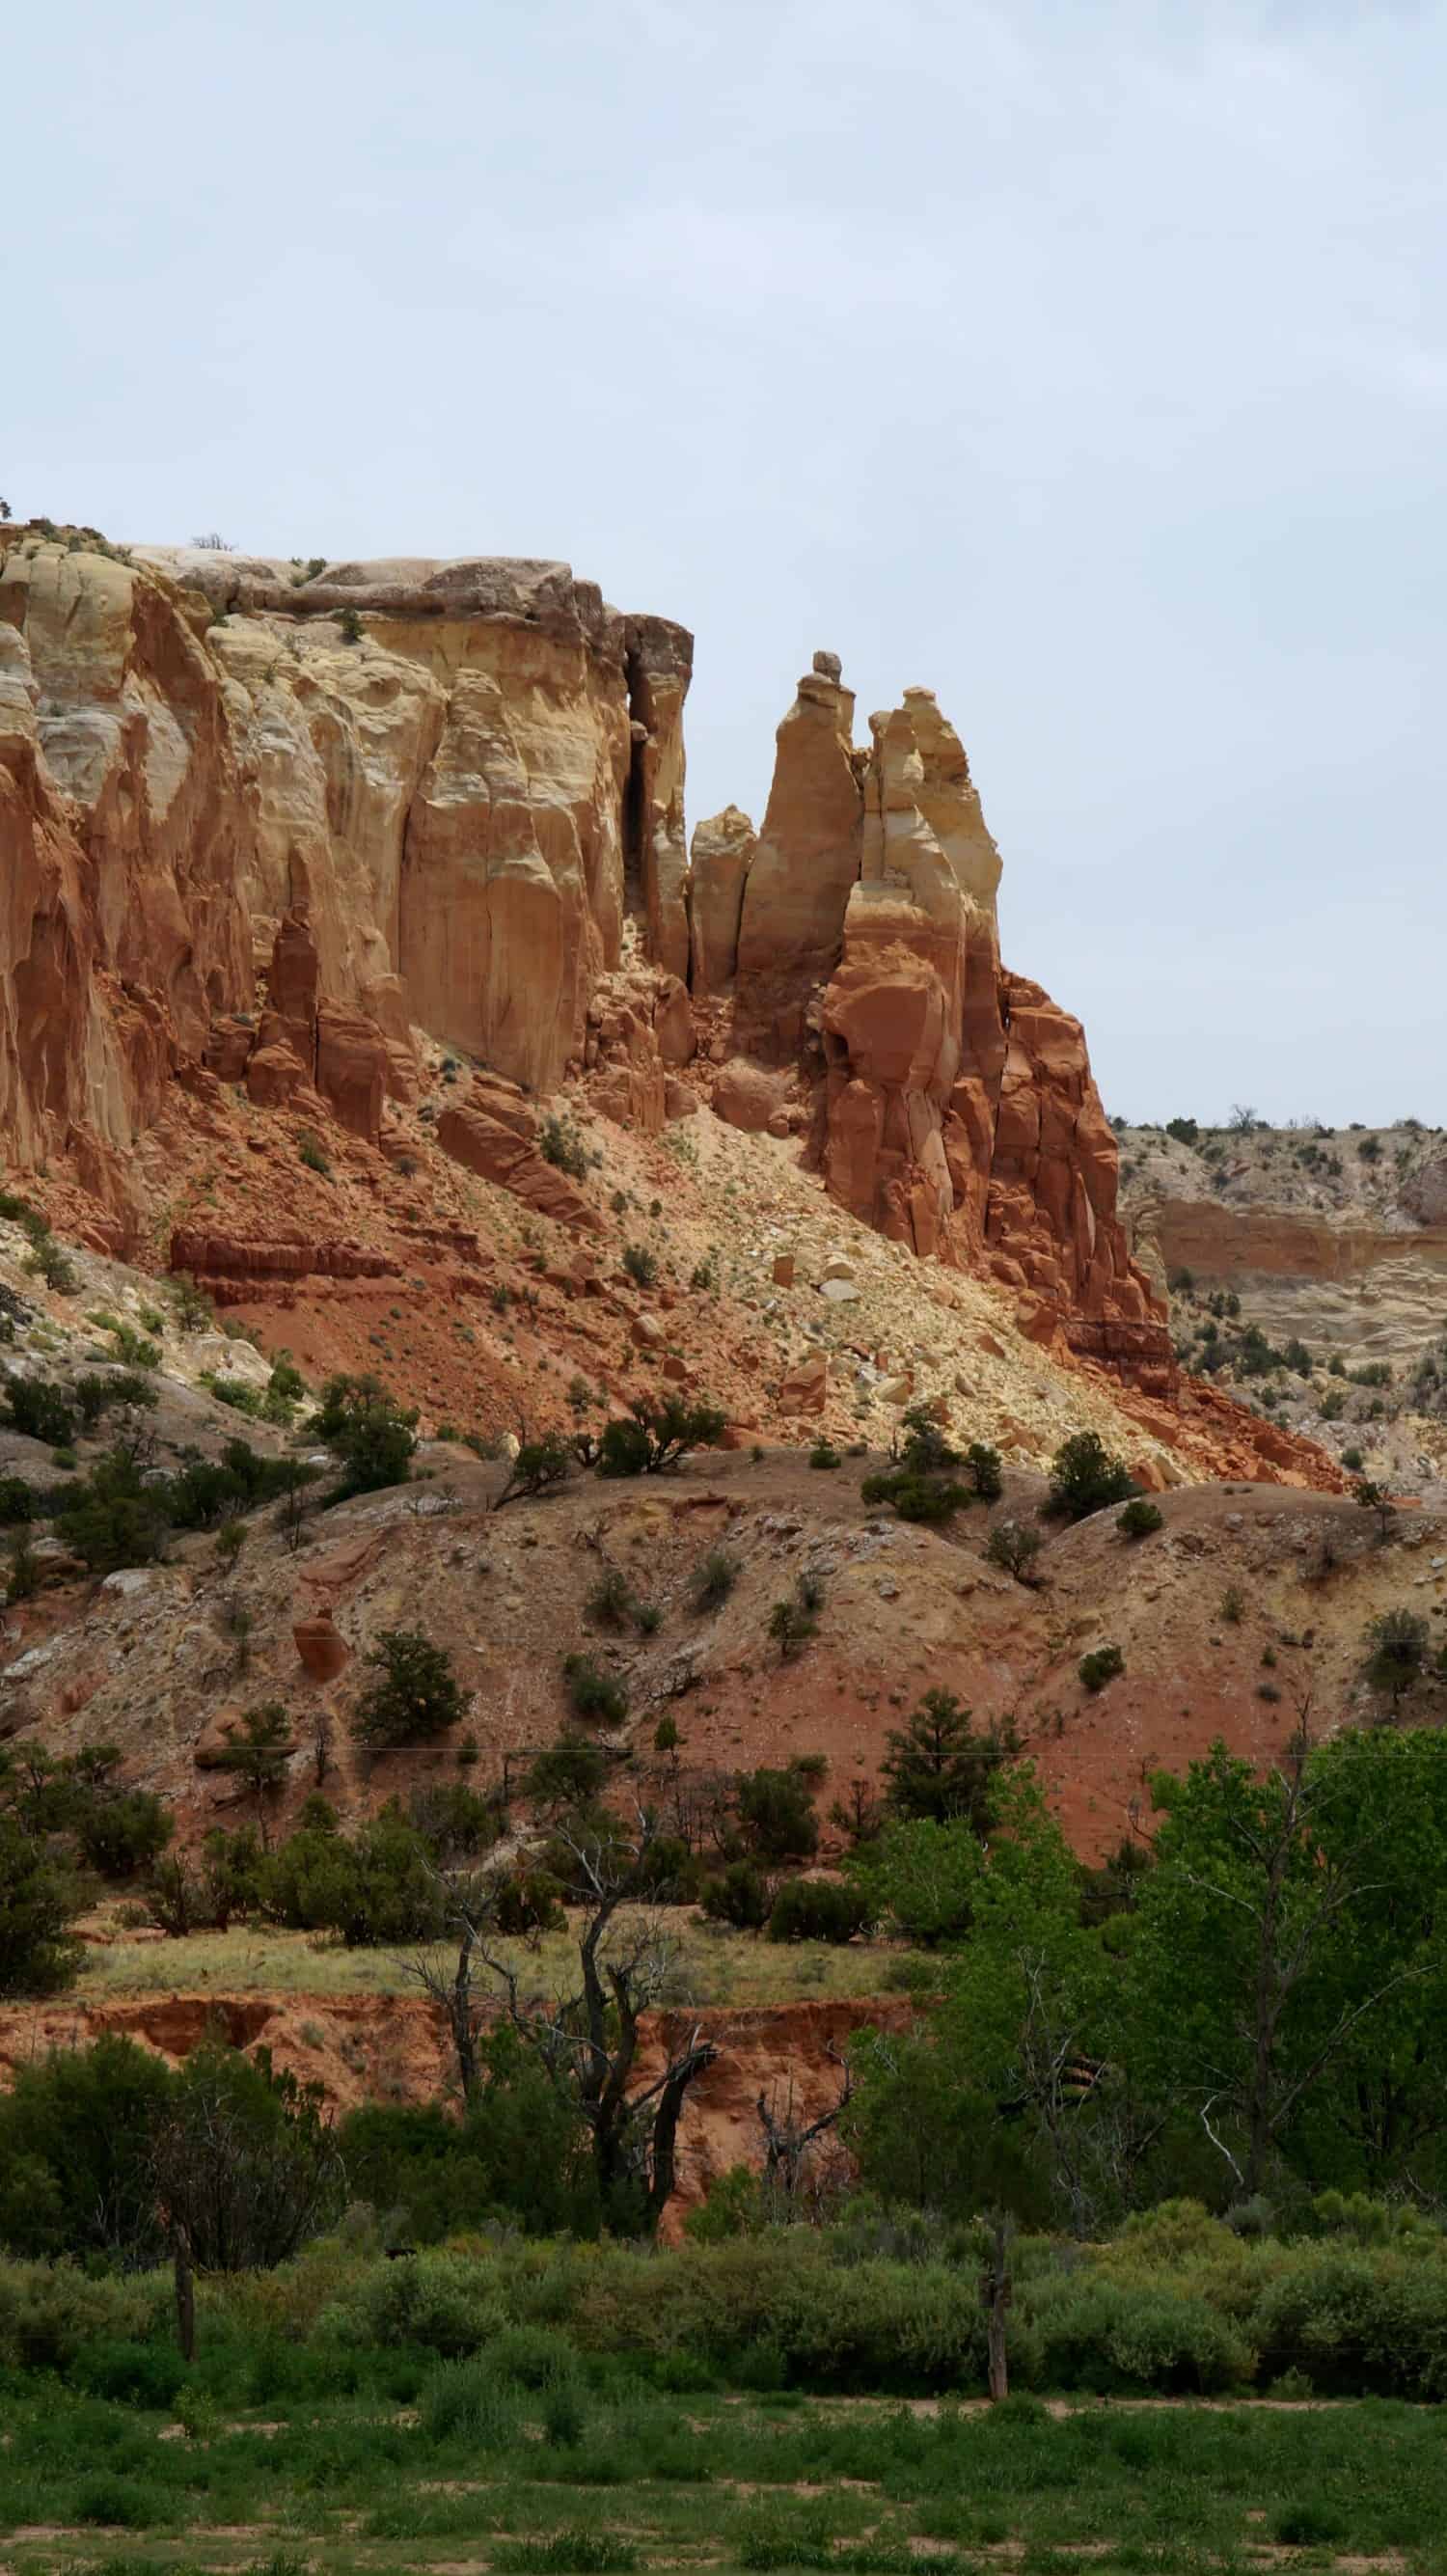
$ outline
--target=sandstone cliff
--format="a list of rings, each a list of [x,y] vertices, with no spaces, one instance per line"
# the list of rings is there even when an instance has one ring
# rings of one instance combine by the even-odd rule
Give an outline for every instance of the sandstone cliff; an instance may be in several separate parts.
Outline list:
[[[384,1092],[405,1089],[415,1026],[544,1093],[582,1053],[593,983],[620,959],[625,904],[635,899],[659,961],[687,968],[681,711],[692,657],[688,635],[660,618],[626,619],[557,563],[391,563],[327,567],[322,575],[199,549],[124,553],[85,533],[63,538],[24,528],[5,531],[0,566],[0,828],[7,900],[0,921],[0,1140],[18,1163],[67,1158],[115,1215],[129,1216],[125,1151],[154,1117],[168,1079],[202,1063],[268,1106],[317,1090],[360,1132],[377,1132]]]
[[[927,689],[909,689],[899,709],[872,717],[869,752],[852,748],[853,701],[833,655],[819,654],[779,732],[776,773],[757,846],[734,809],[695,834],[694,885],[698,964],[710,990],[733,990],[732,1060],[715,1093],[715,1106],[745,1126],[790,1125],[786,1085],[770,1069],[795,1066],[814,1156],[839,1203],[922,1255],[985,1271],[1015,1292],[1022,1329],[1125,1369],[1152,1393],[1170,1393],[1175,1375],[1162,1304],[1130,1254],[1116,1210],[1117,1150],[1092,1080],[1082,1029],[1037,986],[1001,970],[995,902],[1001,867],[959,739]]]
[[[385,1105],[416,1099],[423,1036],[537,1096],[586,1074],[597,1108],[653,1134],[705,1092],[738,1125],[797,1135],[839,1205],[920,1255],[984,1273],[1010,1290],[1021,1330],[1124,1370],[1150,1395],[1170,1395],[1174,1373],[1162,1311],[1116,1220],[1116,1157],[1077,1022],[1000,963],[994,902],[1001,867],[959,739],[924,688],[871,721],[868,750],[853,745],[853,703],[835,656],[819,653],[779,731],[775,778],[759,833],[733,808],[685,841],[683,716],[692,639],[664,618],[621,615],[561,563],[477,559],[294,566],[199,548],[116,550],[90,532],[29,527],[0,535],[0,820],[8,897],[0,925],[0,1144],[19,1165],[61,1164],[110,1218],[116,1248],[137,1247],[145,1217],[131,1151],[173,1086],[235,1085],[256,1108],[316,1115],[326,1103],[356,1137],[381,1140]],[[475,1171],[502,1153],[493,1098],[450,1113],[443,1140]]]

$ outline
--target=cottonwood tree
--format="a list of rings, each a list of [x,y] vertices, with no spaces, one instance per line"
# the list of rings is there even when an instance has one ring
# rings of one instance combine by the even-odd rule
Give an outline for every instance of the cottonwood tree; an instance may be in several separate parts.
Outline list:
[[[941,2001],[921,2031],[870,2035],[854,2052],[858,2089],[847,2123],[867,2185],[885,2195],[965,2216],[993,2203],[1034,2226],[1062,2219],[1078,2234],[1089,2233],[1122,2202],[1144,2142],[1102,2077],[1111,1972],[1097,1938],[1081,1926],[1077,1865],[1027,1765],[1000,1780],[997,1824],[984,1845],[960,1823],[946,1829],[964,1879],[953,1900],[969,1934],[941,1971]]]
[[[1392,1845],[1409,1820],[1410,1791],[1404,1767],[1398,1784],[1377,1772],[1380,1794],[1368,1810],[1345,1765],[1316,1752],[1304,1702],[1297,1727],[1280,1761],[1262,1776],[1219,1743],[1180,1780],[1157,1781],[1154,1794],[1165,1813],[1139,1903],[1130,1961],[1131,2054],[1161,2098],[1192,2102],[1207,2136],[1245,2196],[1262,2190],[1296,2120],[1367,2040],[1378,2017],[1424,1974],[1420,1898],[1390,1936],[1360,1949],[1355,1936],[1401,1879]],[[1426,1904],[1444,1891],[1440,1856]]]
[[[638,1809],[630,1828],[609,1815],[561,1822],[554,1829],[552,1850],[566,1857],[570,1882],[565,1892],[580,1909],[575,1974],[553,1995],[534,1993],[496,1936],[498,1876],[475,1876],[448,1888],[448,1909],[457,1939],[450,1972],[433,1952],[413,1961],[413,1971],[444,2011],[465,2101],[477,2100],[484,2078],[483,2033],[499,2013],[574,2110],[588,2138],[603,2221],[629,2233],[652,2233],[675,2187],[678,2126],[688,2091],[718,2055],[696,2022],[667,2039],[665,2065],[651,2080],[639,2074],[642,2018],[662,2001],[672,1980],[677,1949],[656,1905],[638,1903],[640,1891],[656,1886],[652,1858],[662,1837],[653,1811]]]

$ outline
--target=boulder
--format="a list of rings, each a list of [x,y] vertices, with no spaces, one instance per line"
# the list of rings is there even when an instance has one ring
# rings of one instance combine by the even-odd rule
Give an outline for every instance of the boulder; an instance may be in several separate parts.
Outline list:
[[[440,1146],[453,1160],[513,1193],[534,1209],[576,1230],[605,1232],[605,1219],[567,1175],[546,1161],[530,1138],[535,1125],[526,1103],[507,1095],[499,1095],[485,1083],[477,1083],[466,1100],[443,1111],[435,1129]]]
[[[824,1354],[817,1354],[805,1359],[786,1375],[779,1387],[779,1404],[785,1412],[797,1414],[817,1414],[823,1412],[828,1386],[828,1362]]]
[[[310,1679],[326,1684],[338,1677],[351,1659],[351,1649],[336,1627],[328,1608],[298,1619],[294,1624],[292,1634],[298,1657]]]
[[[747,1133],[765,1133],[774,1112],[782,1106],[782,1095],[790,1077],[786,1074],[737,1056],[721,1067],[712,1094],[713,1111],[725,1122]]]

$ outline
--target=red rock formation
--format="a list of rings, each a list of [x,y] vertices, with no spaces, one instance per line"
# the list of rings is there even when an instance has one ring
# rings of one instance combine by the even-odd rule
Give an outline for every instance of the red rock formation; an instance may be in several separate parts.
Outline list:
[[[323,1609],[317,1613],[299,1618],[293,1626],[293,1637],[299,1659],[309,1678],[324,1683],[334,1680],[345,1668],[351,1657],[351,1649],[336,1628],[329,1609]]]
[[[717,1112],[744,1127],[772,1127],[784,1101],[771,1068],[792,1048],[814,1095],[812,1143],[831,1194],[860,1218],[926,1256],[986,1271],[1017,1292],[1020,1327],[1037,1341],[1060,1341],[1166,1394],[1175,1376],[1164,1311],[1131,1257],[1116,1213],[1117,1151],[1091,1077],[1082,1028],[1035,986],[1000,969],[995,911],[999,864],[959,740],[926,690],[907,690],[903,707],[870,720],[874,744],[866,762],[848,747],[850,700],[831,657],[819,655],[779,733],[779,757],[764,828],[746,880],[736,966],[734,1029],[745,1055],[726,1064],[713,1092]],[[727,957],[713,928],[711,978],[726,981]]]
[[[335,1281],[401,1277],[402,1265],[395,1257],[376,1249],[345,1240],[306,1242],[297,1240],[239,1239],[181,1227],[171,1235],[168,1265],[172,1274],[188,1274],[217,1305],[243,1304],[264,1296],[268,1302],[287,1303],[287,1288],[309,1278],[320,1277]]]
[[[325,582],[297,583],[291,567],[181,548],[130,559],[101,543],[11,525],[0,533],[0,1150],[19,1165],[65,1164],[118,1222],[118,1242],[140,1239],[146,1220],[128,1154],[162,1109],[169,1082],[204,1067],[269,1109],[322,1096],[355,1135],[377,1138],[386,1096],[413,1096],[412,1022],[547,1092],[582,1054],[587,1004],[598,976],[620,962],[625,904],[632,890],[653,958],[678,978],[688,971],[681,726],[692,641],[664,619],[624,619],[563,565],[530,562],[329,566]],[[253,941],[272,941],[266,1010],[253,1024]],[[368,615],[360,644],[335,623],[341,608]],[[684,1037],[675,1025],[666,1062],[683,1061]]]
[[[546,1161],[536,1144],[536,1117],[519,1090],[496,1079],[478,1077],[464,1102],[445,1111],[437,1124],[437,1138],[445,1153],[482,1177],[503,1186],[538,1211],[578,1230],[603,1232],[604,1219],[563,1171]]]

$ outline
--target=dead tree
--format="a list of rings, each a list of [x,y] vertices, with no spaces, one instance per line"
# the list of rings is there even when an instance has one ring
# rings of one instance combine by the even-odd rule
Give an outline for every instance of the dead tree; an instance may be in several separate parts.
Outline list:
[[[760,2089],[756,2106],[766,2145],[762,2185],[770,2215],[788,2222],[797,2215],[802,2189],[807,2179],[813,2150],[822,2136],[835,2129],[854,2092],[852,2073],[840,2052],[831,2044],[826,2052],[842,2076],[837,2100],[807,2124],[796,2110],[794,2080],[791,2075],[781,2101],[777,2085],[771,2095]]]
[[[715,2060],[718,2052],[697,2023],[669,2045],[663,2071],[649,2083],[635,2084],[642,2017],[659,2004],[671,1979],[677,1949],[656,1905],[637,1901],[649,1882],[648,1858],[659,1836],[653,1812],[639,1810],[631,1832],[610,1819],[596,1831],[560,1825],[553,1840],[569,1854],[573,1876],[568,1896],[581,1907],[576,1980],[552,1997],[524,1993],[523,1974],[497,1943],[494,1905],[485,1879],[449,1890],[449,1911],[458,1940],[450,1973],[434,1957],[415,1960],[412,1969],[444,2011],[464,2099],[477,2100],[482,2083],[481,2034],[488,2020],[503,2018],[574,2106],[589,2139],[601,2206],[613,2224],[653,2232],[676,2185],[677,2130],[689,2089]],[[486,1969],[489,1985],[479,1992],[474,1970]]]
[[[980,2293],[986,2316],[989,2395],[992,2403],[1002,2402],[1008,2394],[1008,2368],[1006,2338],[1006,2316],[1013,2299],[1013,2286],[1008,2255],[1013,2229],[1009,2216],[997,2211],[990,2222],[989,2245],[980,2278]]]

